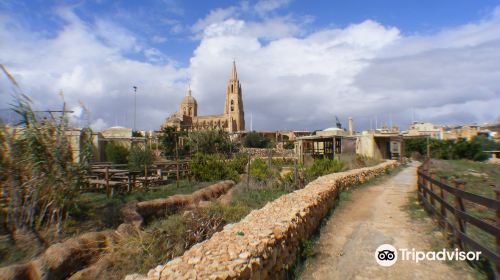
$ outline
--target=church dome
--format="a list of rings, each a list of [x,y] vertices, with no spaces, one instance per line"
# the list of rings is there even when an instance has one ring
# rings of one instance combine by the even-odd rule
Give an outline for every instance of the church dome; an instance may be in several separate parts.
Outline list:
[[[197,104],[197,103],[196,99],[192,96],[191,95],[187,95],[183,98],[182,103],[183,104]]]
[[[193,105],[193,104],[197,105],[197,101],[196,100],[192,95],[191,88],[189,84],[188,93],[183,99],[181,104],[184,105]]]

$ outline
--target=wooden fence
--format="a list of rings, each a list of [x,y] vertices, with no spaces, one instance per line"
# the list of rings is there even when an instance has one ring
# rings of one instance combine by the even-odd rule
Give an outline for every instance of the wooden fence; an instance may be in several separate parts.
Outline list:
[[[481,255],[489,260],[494,270],[496,270],[496,278],[500,280],[500,188],[496,188],[492,183],[491,187],[496,191],[496,199],[487,198],[470,192],[465,191],[465,183],[460,180],[454,180],[453,184],[448,181],[446,177],[437,178],[429,172],[429,161],[425,161],[417,170],[418,178],[418,200],[426,209],[437,217],[439,222],[440,226],[444,228],[447,235],[451,235],[454,244],[459,246],[463,250],[467,249],[481,251]],[[496,219],[494,224],[468,214],[464,202],[465,201],[476,204],[491,211],[496,212]],[[475,226],[485,234],[491,234],[496,240],[496,251],[488,248],[467,234],[467,224]]]
[[[112,196],[115,191],[122,191],[130,192],[140,190],[146,190],[152,186],[165,184],[172,174],[177,182],[182,177],[189,177],[189,162],[186,160],[180,160],[178,161],[168,161],[154,162],[152,165],[144,166],[144,170],[129,170],[126,164],[99,163],[92,165],[90,173],[85,179],[84,183],[81,188],[81,191],[97,191],[104,190],[108,196]]]

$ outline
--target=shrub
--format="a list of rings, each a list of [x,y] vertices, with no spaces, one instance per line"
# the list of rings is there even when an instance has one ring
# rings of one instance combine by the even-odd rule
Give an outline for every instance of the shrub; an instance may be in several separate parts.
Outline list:
[[[263,159],[257,158],[252,161],[250,165],[250,176],[258,181],[265,181],[269,179],[273,174],[272,170],[271,170]]]
[[[421,155],[427,155],[427,143],[429,143],[432,158],[443,159],[466,159],[478,161],[486,160],[489,156],[483,151],[488,150],[492,150],[499,149],[500,144],[496,143],[494,141],[483,136],[477,136],[468,141],[464,139],[450,140],[444,140],[421,138],[405,139],[405,154],[408,158],[412,153],[417,152]]]
[[[135,143],[133,143],[130,150],[129,159],[129,168],[132,170],[139,171],[144,170],[144,167],[152,164],[153,160],[153,154],[152,152],[147,145],[143,145]]]
[[[57,235],[60,236],[64,220],[67,215],[68,208],[79,195],[79,188],[85,173],[85,166],[88,158],[83,160],[84,164],[73,162],[72,152],[67,135],[69,129],[65,103],[62,108],[63,113],[59,116],[40,120],[31,107],[31,101],[29,97],[21,93],[17,83],[0,63],[0,68],[14,86],[15,96],[13,110],[19,117],[20,123],[12,128],[5,126],[0,120],[0,186],[2,186],[2,200],[0,206],[0,220],[4,231],[10,235],[10,240],[15,242],[17,230],[27,230],[34,234],[35,238],[44,246],[48,245],[44,237],[40,235],[40,230],[55,226]],[[82,151],[90,150],[84,147]],[[85,145],[89,141],[83,141]]]
[[[286,142],[285,142],[283,146],[284,149],[286,149],[290,150],[295,148],[294,142],[290,141]]]
[[[109,141],[106,145],[105,149],[106,159],[116,164],[124,164],[128,163],[129,151],[129,149],[123,145],[114,141]]]
[[[305,170],[307,180],[312,180],[316,178],[317,177],[325,175],[332,173],[343,171],[345,167],[345,163],[335,158],[333,159],[318,159],[314,160],[313,164]]]
[[[247,134],[243,140],[243,145],[248,148],[266,148],[270,146],[270,140],[262,136],[256,132],[252,131]]]
[[[230,160],[225,159],[222,155],[218,154],[214,154],[212,155],[208,154],[196,153],[190,161],[190,167],[191,173],[196,180],[201,181],[215,181],[225,179],[230,179],[235,181],[239,181],[239,175],[238,171],[229,164]]]
[[[230,168],[235,170],[237,173],[242,174],[246,172],[246,168],[248,161],[248,156],[245,154],[241,154],[237,153],[239,154],[235,154],[232,159],[231,158],[228,162]]]

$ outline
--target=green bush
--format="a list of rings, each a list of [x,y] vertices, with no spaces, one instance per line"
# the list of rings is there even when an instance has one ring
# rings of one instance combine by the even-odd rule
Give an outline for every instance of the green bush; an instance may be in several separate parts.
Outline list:
[[[152,152],[147,145],[137,144],[138,143],[133,143],[130,150],[129,157],[129,167],[131,170],[138,171],[144,170],[144,167],[152,164],[153,160],[153,154]]]
[[[123,145],[114,141],[109,141],[106,145],[105,149],[106,159],[111,162],[117,164],[124,164],[128,163],[129,151],[129,149]]]
[[[283,146],[284,149],[286,149],[290,150],[295,148],[294,142],[290,141],[286,142],[285,142]]]
[[[258,181],[265,181],[269,179],[273,174],[271,170],[263,159],[257,158],[252,161],[250,165],[250,176]]]
[[[450,140],[444,140],[421,138],[405,139],[405,156],[410,157],[413,152],[417,152],[421,155],[427,155],[427,144],[429,143],[430,147],[431,157],[439,159],[466,159],[478,161],[486,160],[489,156],[483,151],[490,150],[497,150],[500,148],[500,144],[483,136],[477,136],[468,141],[464,139]]]
[[[207,154],[230,154],[237,150],[236,146],[232,143],[229,137],[228,133],[222,130],[204,130],[202,131],[194,131],[189,133],[188,138],[189,144],[194,152],[202,153]]]
[[[246,168],[248,161],[248,156],[245,154],[241,154],[237,153],[239,154],[235,154],[232,159],[228,161],[228,163],[230,168],[236,170],[237,173],[242,174],[246,172]]]
[[[239,181],[239,174],[235,166],[231,165],[231,160],[226,159],[223,155],[217,154],[210,154],[196,153],[190,161],[190,166],[191,172],[194,178],[199,181],[214,181],[226,179],[230,179],[235,181]]]
[[[313,164],[305,170],[306,177],[308,180],[312,180],[320,176],[326,175],[332,173],[343,171],[345,167],[345,163],[335,158],[336,159],[318,159],[314,160]]]
[[[182,130],[178,131],[175,127],[164,127],[159,138],[160,145],[164,156],[168,158],[172,158],[176,156],[176,141],[181,138],[188,139],[181,147],[178,141],[177,149],[177,153],[180,158],[190,153],[189,142],[188,135],[186,131]]]
[[[258,133],[254,131],[250,132],[244,137],[243,142],[244,147],[251,148],[267,148],[271,145],[270,140],[262,136]]]

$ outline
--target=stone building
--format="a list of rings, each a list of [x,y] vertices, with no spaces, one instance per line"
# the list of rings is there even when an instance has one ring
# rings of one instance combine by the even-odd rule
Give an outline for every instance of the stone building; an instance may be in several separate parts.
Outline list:
[[[442,126],[426,122],[413,122],[409,127],[409,128],[405,136],[428,136],[435,139],[444,139],[444,134],[443,136],[444,131]]]
[[[232,133],[246,130],[245,129],[245,124],[241,85],[238,79],[235,61],[233,61],[231,76],[227,84],[225,104],[224,109],[224,113],[220,115],[216,115],[198,116],[198,105],[196,100],[192,95],[190,87],[187,94],[182,100],[179,111],[174,113],[167,118],[165,120],[161,127],[162,129],[167,126],[176,127],[177,129],[192,130],[219,129]]]

